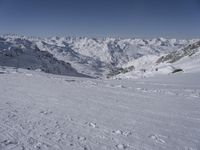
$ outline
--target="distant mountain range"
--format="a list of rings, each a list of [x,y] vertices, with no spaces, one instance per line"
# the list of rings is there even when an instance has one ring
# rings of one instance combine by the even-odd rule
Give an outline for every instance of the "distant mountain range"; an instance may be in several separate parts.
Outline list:
[[[38,69],[45,72],[55,74],[76,76],[108,78],[138,78],[152,76],[158,74],[166,74],[178,72],[187,72],[200,71],[200,47],[200,39],[183,40],[159,38],[151,39],[137,39],[133,38],[129,39],[117,38],[90,38],[82,37],[78,38],[70,37],[60,37],[42,38],[28,37],[13,35],[0,36],[0,65],[34,70]]]

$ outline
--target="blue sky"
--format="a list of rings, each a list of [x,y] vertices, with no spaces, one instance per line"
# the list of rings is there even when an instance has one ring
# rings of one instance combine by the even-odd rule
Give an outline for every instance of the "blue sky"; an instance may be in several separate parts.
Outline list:
[[[109,36],[120,37],[142,37],[149,38],[154,37],[189,38],[200,37],[200,0],[0,0],[0,34],[15,33],[24,35],[43,36],[78,36],[101,37]]]

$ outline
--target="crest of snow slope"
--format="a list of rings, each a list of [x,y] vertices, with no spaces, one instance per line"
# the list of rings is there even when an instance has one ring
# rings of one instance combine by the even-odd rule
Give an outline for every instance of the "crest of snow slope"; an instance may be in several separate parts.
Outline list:
[[[40,50],[36,45],[29,41],[25,39],[21,38],[0,38],[0,65],[2,66],[6,66],[18,68],[23,68],[32,70],[36,70],[38,69],[43,71],[49,73],[64,75],[81,76],[86,76],[81,74],[80,74],[73,68],[72,68],[70,64],[63,61],[57,60],[57,59],[53,57],[53,55],[46,51],[40,51]]]

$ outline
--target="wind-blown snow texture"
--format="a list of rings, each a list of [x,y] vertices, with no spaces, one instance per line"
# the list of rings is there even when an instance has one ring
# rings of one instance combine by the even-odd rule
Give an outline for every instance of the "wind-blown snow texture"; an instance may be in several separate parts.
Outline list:
[[[105,150],[117,149],[138,150],[200,150],[200,86],[199,73],[170,75],[153,78],[133,80],[103,80],[58,76],[19,69],[17,73],[12,69],[1,69],[0,82],[0,149],[5,150],[24,150],[28,149],[33,150]]]

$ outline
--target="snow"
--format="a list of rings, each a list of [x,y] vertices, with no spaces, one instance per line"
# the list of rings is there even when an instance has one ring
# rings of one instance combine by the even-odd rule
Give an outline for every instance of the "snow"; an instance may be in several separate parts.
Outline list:
[[[152,77],[152,76],[176,73],[175,71],[178,69],[183,71],[179,72],[180,73],[187,73],[200,72],[200,43],[199,41],[189,45],[188,46],[172,52],[166,55],[161,56],[149,55],[143,56],[135,60],[131,61],[130,61],[125,65],[123,67],[133,66],[136,68],[135,69],[127,73],[118,75],[113,77],[114,79],[119,78],[123,79],[126,78],[130,78],[128,79],[135,78],[139,78]],[[167,58],[168,56],[168,60],[161,59],[163,60],[161,61],[160,62],[161,58]],[[174,60],[173,61],[173,62],[170,61]]]
[[[0,68],[0,149],[5,150],[67,150],[109,150],[113,149],[142,150],[200,150],[200,81],[199,79],[200,73],[196,72],[192,73],[161,75],[155,77],[133,80],[126,79],[122,80],[105,80],[74,77],[61,76],[21,69],[16,70],[8,67]]]
[[[77,150],[115,150],[119,149],[136,150],[200,150],[200,82],[199,78],[200,74],[200,43],[198,39],[188,40],[167,39],[163,38],[147,39],[98,38],[85,38],[59,37],[43,38],[27,37],[15,35],[0,36],[0,150]],[[104,78],[109,74],[112,76],[108,79]],[[86,75],[99,78],[90,78]]]
[[[11,67],[15,67],[16,69],[21,68],[32,70],[41,70],[48,73],[63,75],[80,76],[86,76],[77,72],[71,65],[71,64],[65,62],[57,59],[51,54],[47,51],[41,51],[35,44],[30,41],[26,39],[18,38],[11,39],[11,40],[7,38],[7,39],[2,38],[1,40],[0,38],[0,65],[3,66]]]
[[[32,51],[29,54],[37,48],[42,53],[47,53],[52,54],[52,58],[53,57],[59,61],[65,62],[78,72],[87,75],[94,77],[103,78],[109,77],[114,79],[119,78],[141,78],[154,76],[158,74],[167,74],[171,73],[174,69],[178,69],[180,68],[184,70],[184,72],[193,72],[199,70],[199,62],[195,60],[195,66],[191,63],[189,58],[182,64],[180,59],[179,65],[178,63],[174,64],[156,64],[157,60],[162,56],[165,56],[170,53],[179,50],[183,53],[182,49],[200,40],[196,39],[187,40],[159,38],[147,39],[130,38],[126,39],[120,38],[98,38],[76,37],[57,37],[43,38],[29,37],[14,35],[5,35],[0,37],[0,50],[8,51],[10,47],[11,49],[14,47],[25,49],[29,49],[25,51]],[[67,71],[61,65],[59,70],[55,71],[54,65],[42,63],[37,64],[43,67],[36,68],[34,63],[34,69],[40,69],[44,70],[44,65],[47,65],[49,70],[54,73],[63,72],[62,74],[66,74]],[[108,76],[113,73],[111,71],[120,69],[122,70],[131,67],[136,68],[131,72],[129,71],[125,73],[123,71],[118,75],[112,77]],[[12,66],[16,66],[18,58],[11,62]],[[1,60],[4,62],[5,57]],[[23,66],[23,68],[27,68],[27,66]],[[18,60],[24,59],[23,57]],[[37,57],[33,59],[38,59]],[[188,55],[190,54],[188,51]]]
[[[189,40],[166,39],[162,38],[148,39],[139,39],[131,38],[127,39],[119,38],[95,38],[79,37],[81,38],[75,37],[53,37],[49,38],[45,38],[41,39],[33,38],[27,38],[38,46],[41,50],[51,52],[57,59],[65,61],[71,63],[74,68],[79,72],[96,77],[104,77],[107,75],[111,68],[120,67],[125,66],[131,62],[133,62],[139,58],[144,56],[148,56],[150,55],[156,57],[163,55],[181,48],[198,40],[197,39]]]
[[[200,72],[200,48],[198,48],[198,52],[195,54],[189,57],[189,56],[186,57],[175,63],[174,66],[181,68],[184,68],[184,71],[187,72]]]

